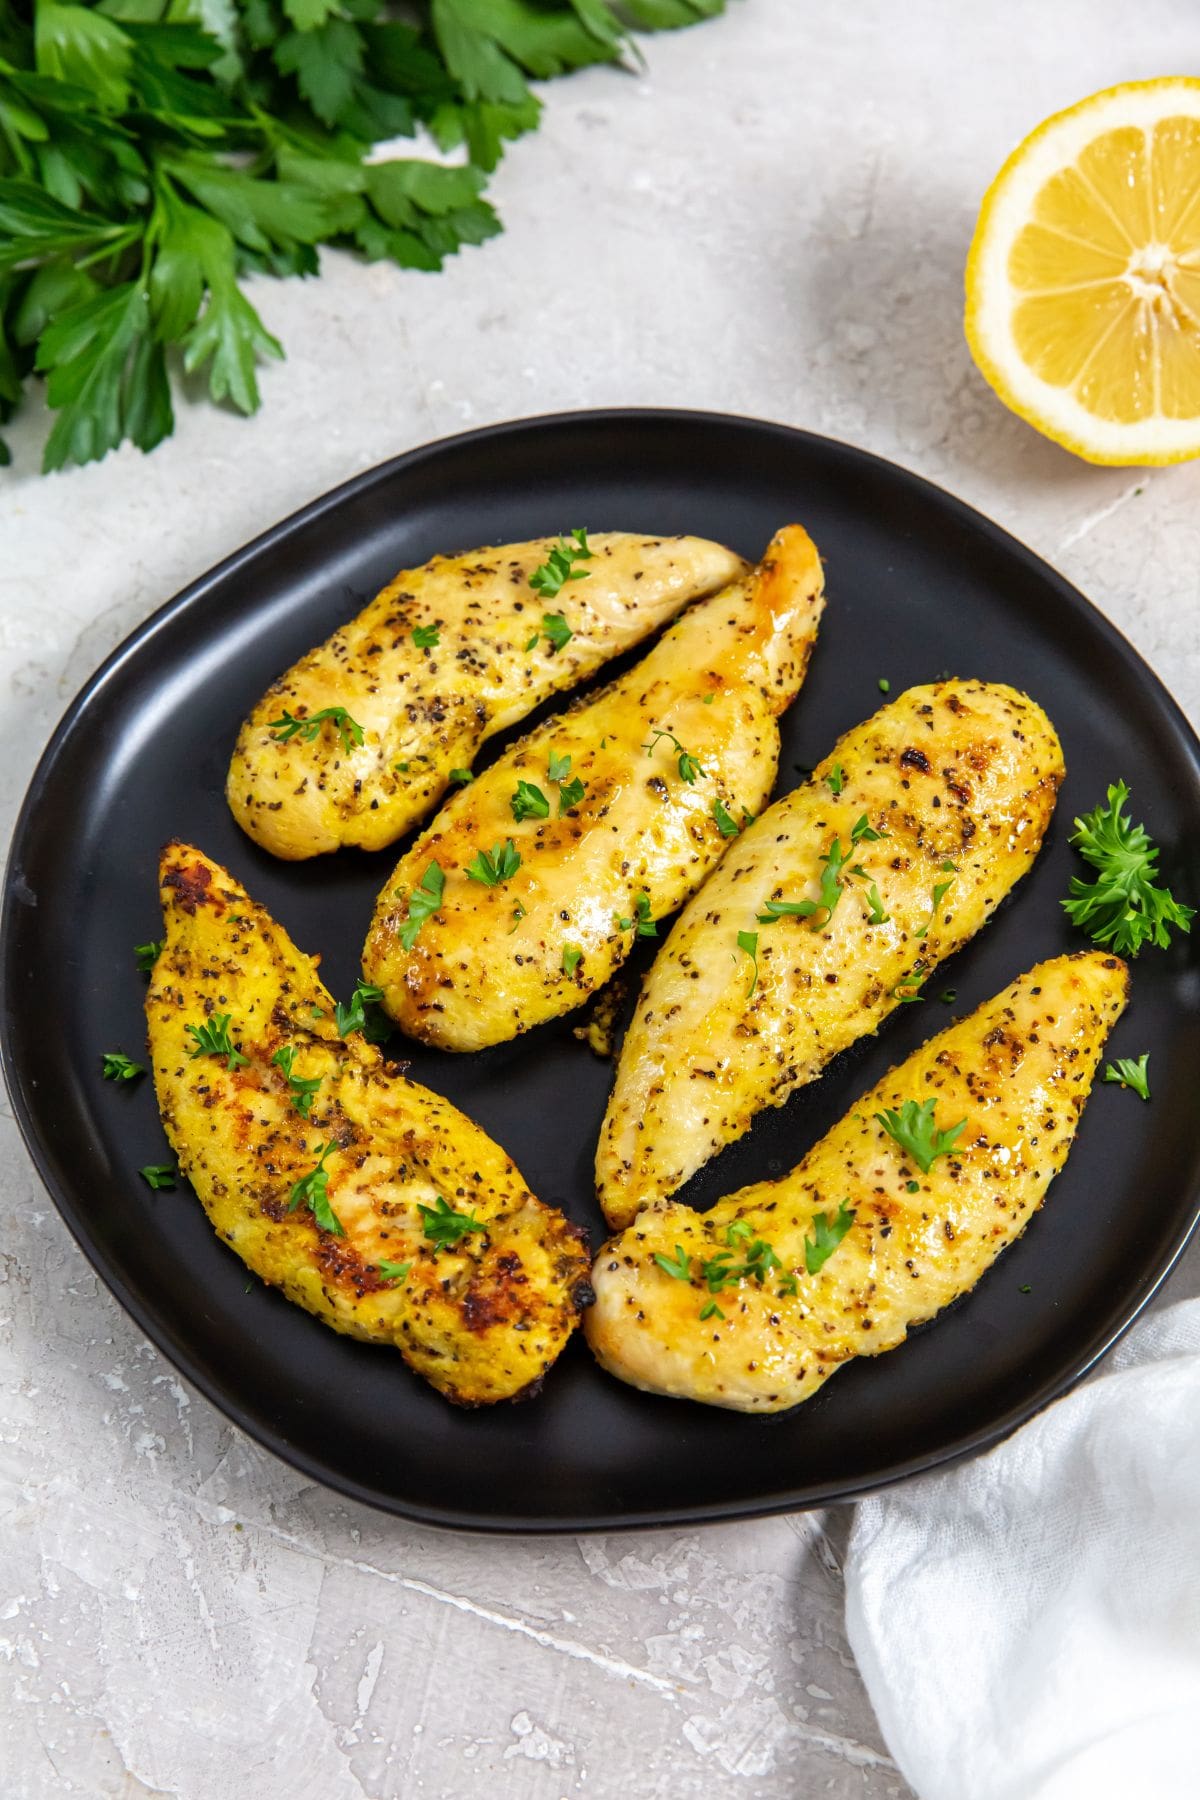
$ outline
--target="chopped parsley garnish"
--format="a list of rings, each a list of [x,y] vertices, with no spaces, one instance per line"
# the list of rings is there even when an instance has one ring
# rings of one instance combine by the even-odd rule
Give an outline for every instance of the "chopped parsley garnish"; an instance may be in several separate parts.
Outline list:
[[[293,1073],[294,1062],[298,1052],[294,1045],[280,1046],[272,1058],[272,1063],[282,1069],[290,1090],[292,1107],[306,1120],[310,1115],[313,1100],[321,1085],[321,1078],[296,1078]]]
[[[864,813],[855,823],[851,830],[851,845],[864,841],[876,841],[886,838],[891,835],[885,830],[877,830],[871,827],[868,814]]]
[[[1068,898],[1061,903],[1073,923],[1095,941],[1121,954],[1136,956],[1145,942],[1166,949],[1173,928],[1188,933],[1196,910],[1177,901],[1169,890],[1155,885],[1159,850],[1140,823],[1134,823],[1124,810],[1129,791],[1122,780],[1107,789],[1107,804],[1076,820],[1070,842],[1099,873],[1094,883],[1072,876]]]
[[[559,816],[583,800],[587,787],[580,778],[569,779],[572,761],[571,754],[560,755],[551,749],[548,760],[548,780],[559,787]]]
[[[675,1280],[690,1281],[690,1261],[682,1246],[676,1244],[675,1249],[675,1256],[674,1260],[660,1252],[655,1252],[653,1261]]]
[[[412,643],[419,649],[432,649],[438,647],[440,640],[440,636],[438,628],[434,626],[417,626],[412,632]]]
[[[164,940],[158,940],[134,946],[134,952],[139,972],[144,973],[151,972],[164,946]]]
[[[682,744],[669,728],[654,730],[650,741],[640,746],[651,756],[659,741],[664,737],[669,738],[677,756],[677,765],[679,774],[684,783],[693,784],[698,777],[704,777],[705,772],[698,761]]]
[[[879,678],[878,683],[879,692],[886,694],[890,692],[890,681],[886,678]]]
[[[344,1236],[345,1232],[328,1199],[328,1172],[325,1167],[326,1160],[336,1147],[335,1140],[330,1141],[317,1147],[318,1160],[314,1168],[295,1182],[290,1190],[288,1212],[294,1211],[302,1204],[306,1205],[318,1226],[334,1236]]]
[[[544,634],[549,642],[549,655],[557,654],[574,635],[565,618],[561,613],[543,614],[540,630],[535,630],[525,645],[525,650],[529,652],[536,649],[540,636]]]
[[[873,881],[869,886],[867,895],[870,911],[868,917],[868,923],[875,925],[890,922],[891,915],[885,911],[876,885]]]
[[[527,910],[519,899],[512,909],[511,920],[508,935],[512,935],[523,918],[527,916]]]
[[[761,1285],[772,1271],[783,1266],[769,1242],[754,1236],[752,1227],[745,1220],[735,1220],[726,1229],[726,1243],[730,1247],[717,1252],[715,1256],[701,1263],[700,1272],[710,1293],[719,1293],[723,1288],[735,1285],[745,1278],[752,1278]],[[740,1244],[745,1246],[741,1263],[733,1261],[735,1250]]]
[[[930,917],[926,922],[915,934],[916,939],[920,939],[925,937],[930,926],[935,920],[942,901],[952,885],[952,879],[948,879],[934,885],[932,892],[931,910]]]
[[[636,935],[643,937],[658,937],[657,926],[651,916],[651,902],[648,893],[643,891],[635,897],[633,905],[633,917],[617,917],[618,928],[623,931],[636,926]]]
[[[410,768],[410,762],[407,760],[401,760],[392,765],[395,771],[407,773]]]
[[[757,915],[759,924],[769,924],[784,916],[795,916],[813,920],[812,931],[822,931],[828,926],[843,892],[842,872],[850,852],[842,849],[839,838],[835,836],[828,850],[820,876],[820,901],[805,900],[792,902],[772,899],[765,902],[765,910]]]
[[[560,538],[558,544],[551,550],[546,562],[534,570],[530,577],[530,586],[545,599],[556,598],[566,582],[589,578],[592,572],[575,566],[579,562],[592,560],[595,554],[588,545],[586,528],[579,528]]]
[[[805,1263],[808,1274],[817,1273],[841,1243],[854,1221],[856,1215],[854,1210],[849,1208],[847,1200],[843,1198],[836,1213],[815,1212],[812,1223],[812,1234],[805,1239]]]
[[[436,1199],[436,1205],[431,1208],[418,1203],[418,1209],[424,1221],[424,1236],[438,1246],[452,1246],[469,1233],[486,1231],[486,1224],[478,1220],[473,1212],[469,1214],[460,1213],[451,1208],[443,1196],[438,1195]]]
[[[831,792],[835,797],[840,795],[844,784],[844,773],[840,764],[836,764],[825,778]]]
[[[541,788],[524,780],[518,780],[516,791],[509,797],[514,820],[519,823],[529,818],[548,818],[550,810],[549,801]]]
[[[460,768],[451,769],[449,776],[450,782],[462,785],[466,785],[472,782],[474,778],[472,771],[466,768]]]
[[[906,1184],[906,1190],[909,1194],[920,1192],[920,1183],[914,1179],[910,1179]]]
[[[411,1270],[412,1264],[411,1260],[402,1262],[390,1261],[385,1259],[380,1261],[376,1266],[379,1273],[386,1281],[399,1283],[403,1284]]]
[[[467,866],[466,873],[468,877],[490,887],[496,886],[512,878],[520,867],[521,859],[511,838],[502,843],[498,842],[491,851],[480,850]]]
[[[702,698],[702,704],[707,705],[712,705],[716,697],[714,692],[710,692]]]
[[[899,1110],[887,1109],[874,1115],[875,1119],[907,1155],[911,1156],[923,1173],[928,1174],[935,1160],[950,1153],[967,1123],[966,1117],[946,1130],[937,1129],[935,1121],[935,1099],[931,1096],[922,1103],[907,1099]]]
[[[1137,1093],[1143,1101],[1149,1101],[1150,1097],[1148,1082],[1148,1052],[1137,1059],[1118,1059],[1115,1064],[1107,1063],[1102,1080],[1109,1083],[1117,1083]]]
[[[176,1183],[176,1171],[173,1164],[147,1165],[140,1168],[139,1173],[152,1190],[173,1189]]]
[[[109,1080],[129,1082],[146,1072],[144,1066],[134,1062],[122,1053],[104,1053],[102,1059],[102,1077]]]
[[[562,972],[569,977],[573,976],[583,954],[582,949],[576,946],[567,944],[563,946],[562,957]]]
[[[446,876],[435,859],[426,869],[419,885],[408,893],[408,917],[401,927],[399,933],[401,944],[405,951],[411,951],[425,921],[437,912],[442,904]]]
[[[752,972],[750,984],[747,990],[746,999],[751,999],[756,991],[758,976],[757,953],[759,933],[742,930],[738,932],[737,939],[738,948],[744,952],[751,958]]]
[[[372,1022],[365,1009],[367,1005],[373,1005],[383,998],[383,989],[361,981],[356,986],[349,1003],[337,1002],[335,1008],[335,1024],[339,1035],[344,1038],[352,1031],[362,1032],[370,1041],[380,1041],[370,1027]]]
[[[938,996],[940,1002],[950,1005],[954,1004],[957,998],[957,990],[949,988],[942,991]]]
[[[343,751],[348,753],[354,745],[362,745],[364,741],[363,729],[344,707],[334,705],[301,718],[295,717],[286,709],[281,717],[268,723],[267,730],[280,741],[287,741],[299,732],[304,741],[313,742],[319,735],[326,721],[334,726],[340,739]]]
[[[891,997],[903,1003],[921,1002],[926,998],[921,990],[928,975],[914,970],[900,979],[891,991]]]
[[[229,1032],[231,1013],[215,1014],[207,1021],[200,1025],[186,1024],[185,1031],[195,1040],[196,1048],[190,1052],[191,1060],[203,1055],[226,1056],[226,1069],[231,1070],[247,1064],[249,1059],[234,1047],[230,1039]]]
[[[726,1316],[715,1299],[710,1298],[701,1309],[699,1316],[701,1322],[707,1321],[711,1316],[716,1316],[724,1320]]]
[[[713,801],[711,811],[714,819],[722,836],[726,838],[736,837],[739,833],[739,826],[724,806],[719,798]]]

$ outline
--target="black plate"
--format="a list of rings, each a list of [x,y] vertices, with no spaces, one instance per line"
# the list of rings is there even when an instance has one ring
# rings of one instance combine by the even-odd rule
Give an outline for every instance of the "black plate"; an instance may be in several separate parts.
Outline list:
[[[134,1171],[167,1155],[148,1081],[127,1092],[99,1079],[101,1052],[143,1044],[142,988],[130,947],[159,933],[155,870],[160,843],[179,834],[229,866],[307,950],[321,950],[329,985],[348,995],[371,905],[395,853],[277,864],[240,834],[223,804],[223,774],[239,718],[273,676],[367,600],[396,570],[435,553],[576,527],[706,533],[754,558],[780,523],[797,518],[810,529],[826,560],[829,602],[808,684],[785,722],[781,790],[880,703],[880,676],[897,692],[947,671],[1017,684],[1047,707],[1064,741],[1070,775],[1042,858],[990,928],[933,979],[970,1009],[1040,958],[1080,946],[1058,904],[1079,861],[1066,843],[1071,821],[1122,775],[1179,891],[1200,894],[1200,745],[1160,683],[1105,620],[1046,565],[985,519],[920,479],[853,448],[773,425],[699,414],[623,411],[537,420],[469,434],[396,459],[307,508],[179,595],[111,657],[70,709],[39,766],[17,828],[5,899],[3,950],[6,1073],[19,1122],[49,1189],[87,1256],[146,1333],[228,1417],[296,1467],[354,1497],[421,1520],[496,1530],[566,1530],[771,1512],[855,1496],[992,1443],[1077,1379],[1135,1317],[1178,1255],[1195,1221],[1200,1177],[1195,1072],[1200,1063],[1194,953],[1187,941],[1142,955],[1112,1054],[1151,1053],[1152,1105],[1112,1085],[1095,1090],[1068,1167],[1025,1235],[964,1301],[893,1354],[851,1365],[798,1412],[765,1421],[641,1395],[600,1373],[578,1334],[532,1404],[456,1412],[388,1353],[341,1339],[255,1281],[215,1237],[189,1190],[151,1195]],[[601,1234],[589,1169],[611,1071],[573,1038],[572,1019],[466,1060],[413,1048],[413,1075],[459,1103],[513,1154],[534,1190]],[[936,999],[906,1008],[696,1178],[697,1201],[791,1166],[863,1090],[952,1016]]]

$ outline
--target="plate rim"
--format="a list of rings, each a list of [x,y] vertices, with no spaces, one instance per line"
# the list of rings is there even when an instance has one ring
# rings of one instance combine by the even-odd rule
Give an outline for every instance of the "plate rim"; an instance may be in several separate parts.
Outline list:
[[[549,429],[690,425],[698,430],[733,428],[803,444],[811,452],[833,451],[900,480],[1011,556],[1015,555],[1143,681],[1190,762],[1200,797],[1200,736],[1163,680],[1115,623],[1089,598],[1022,539],[940,484],[894,460],[853,443],[775,420],[692,408],[616,406],[536,414],[491,423],[419,444],[360,472],[312,499],[241,546],[161,603],[113,648],[68,702],[38,757],[15,820],[6,860],[0,926],[0,1063],[20,1136],[37,1174],[77,1246],[113,1296],[152,1345],[225,1418],[260,1447],[319,1485],[384,1514],[434,1528],[513,1537],[609,1532],[742,1520],[853,1502],[935,1470],[949,1469],[995,1446],[1053,1402],[1071,1392],[1127,1332],[1170,1276],[1200,1224],[1200,1181],[1192,1187],[1191,1215],[1175,1233],[1135,1293],[1068,1364],[983,1428],[858,1481],[822,1483],[732,1504],[721,1501],[575,1517],[493,1514],[450,1506],[430,1506],[380,1493],[318,1460],[248,1413],[239,1400],[195,1368],[191,1353],[132,1291],[88,1229],[87,1213],[55,1172],[22,1077],[8,1027],[15,1013],[10,976],[23,876],[21,853],[33,815],[83,712],[130,659],[140,654],[162,627],[190,613],[243,568],[330,512],[419,465],[467,446],[481,447]]]

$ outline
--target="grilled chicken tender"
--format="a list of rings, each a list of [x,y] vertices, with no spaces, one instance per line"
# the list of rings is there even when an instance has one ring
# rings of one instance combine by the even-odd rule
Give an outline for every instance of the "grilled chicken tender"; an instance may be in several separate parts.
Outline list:
[[[953,679],[908,691],[841,738],[808,782],[777,802],[752,825],[676,923],[644,984],[622,1053],[596,1154],[599,1201],[612,1228],[626,1226],[640,1208],[670,1195],[718,1151],[744,1134],[760,1109],[781,1104],[843,1049],[878,1026],[941,962],[976,933],[1037,856],[1065,769],[1055,730],[1037,704],[1007,686]],[[811,905],[817,910],[765,919],[772,905]]]
[[[823,604],[821,565],[814,545],[799,525],[778,532],[758,570],[685,613],[640,663],[596,696],[540,726],[451,799],[397,867],[379,897],[362,962],[367,981],[383,989],[383,1006],[409,1035],[444,1048],[464,1052],[503,1041],[578,1006],[618,968],[656,917],[672,912],[709,874],[729,848],[745,811],[755,812],[774,784],[779,752],[777,717],[801,686]],[[504,850],[510,841],[520,866],[491,886],[469,873],[480,851]],[[412,934],[413,896],[433,863],[444,888],[437,911]]]
[[[163,854],[160,876],[166,935],[147,994],[148,1035],[157,1097],[168,1139],[217,1232],[258,1276],[341,1333],[397,1347],[409,1364],[456,1404],[481,1406],[535,1388],[563,1347],[590,1292],[584,1235],[557,1211],[537,1201],[506,1154],[450,1103],[403,1077],[357,1030],[342,1039],[335,1028],[333,1001],[317,976],[316,965],[224,869],[187,844],[171,843]],[[235,1055],[207,1053],[189,1026],[233,1047]]]
[[[426,814],[446,789],[453,769],[469,767],[484,740],[521,720],[542,701],[590,676],[606,661],[637,644],[692,600],[718,590],[746,569],[741,559],[716,543],[692,537],[654,538],[614,531],[590,538],[591,558],[573,565],[585,578],[566,580],[557,598],[544,599],[529,580],[556,547],[554,538],[472,551],[403,572],[350,622],[301,659],[266,692],[240,730],[227,779],[227,799],[237,821],[256,842],[278,857],[296,861],[350,845],[376,850],[396,841]],[[542,628],[545,615],[561,614],[571,634],[562,646]]]
[[[935,1037],[891,1072],[782,1179],[747,1186],[702,1215],[669,1201],[649,1209],[599,1253],[592,1275],[597,1299],[584,1328],[597,1358],[610,1372],[642,1389],[748,1412],[783,1411],[809,1398],[845,1361],[894,1349],[910,1330],[968,1291],[1026,1226],[1067,1156],[1107,1034],[1126,1005],[1126,966],[1113,956],[1091,951],[1041,963],[995,998]],[[933,1100],[933,1129],[954,1139],[928,1170],[884,1129],[877,1116]],[[808,1272],[812,1248],[845,1223],[844,1209],[854,1214],[846,1232],[816,1272]],[[677,1278],[654,1259],[659,1256],[683,1273]]]

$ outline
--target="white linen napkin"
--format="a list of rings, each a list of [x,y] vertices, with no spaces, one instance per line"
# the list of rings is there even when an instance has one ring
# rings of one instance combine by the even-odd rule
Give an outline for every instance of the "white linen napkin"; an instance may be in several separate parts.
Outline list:
[[[995,1450],[957,1469],[915,1481],[858,1506],[846,1564],[847,1631],[889,1748],[921,1800],[1191,1800],[1200,1795],[1200,1300],[1194,1298],[1144,1319],[1104,1363],[1103,1373],[1049,1408]]]

